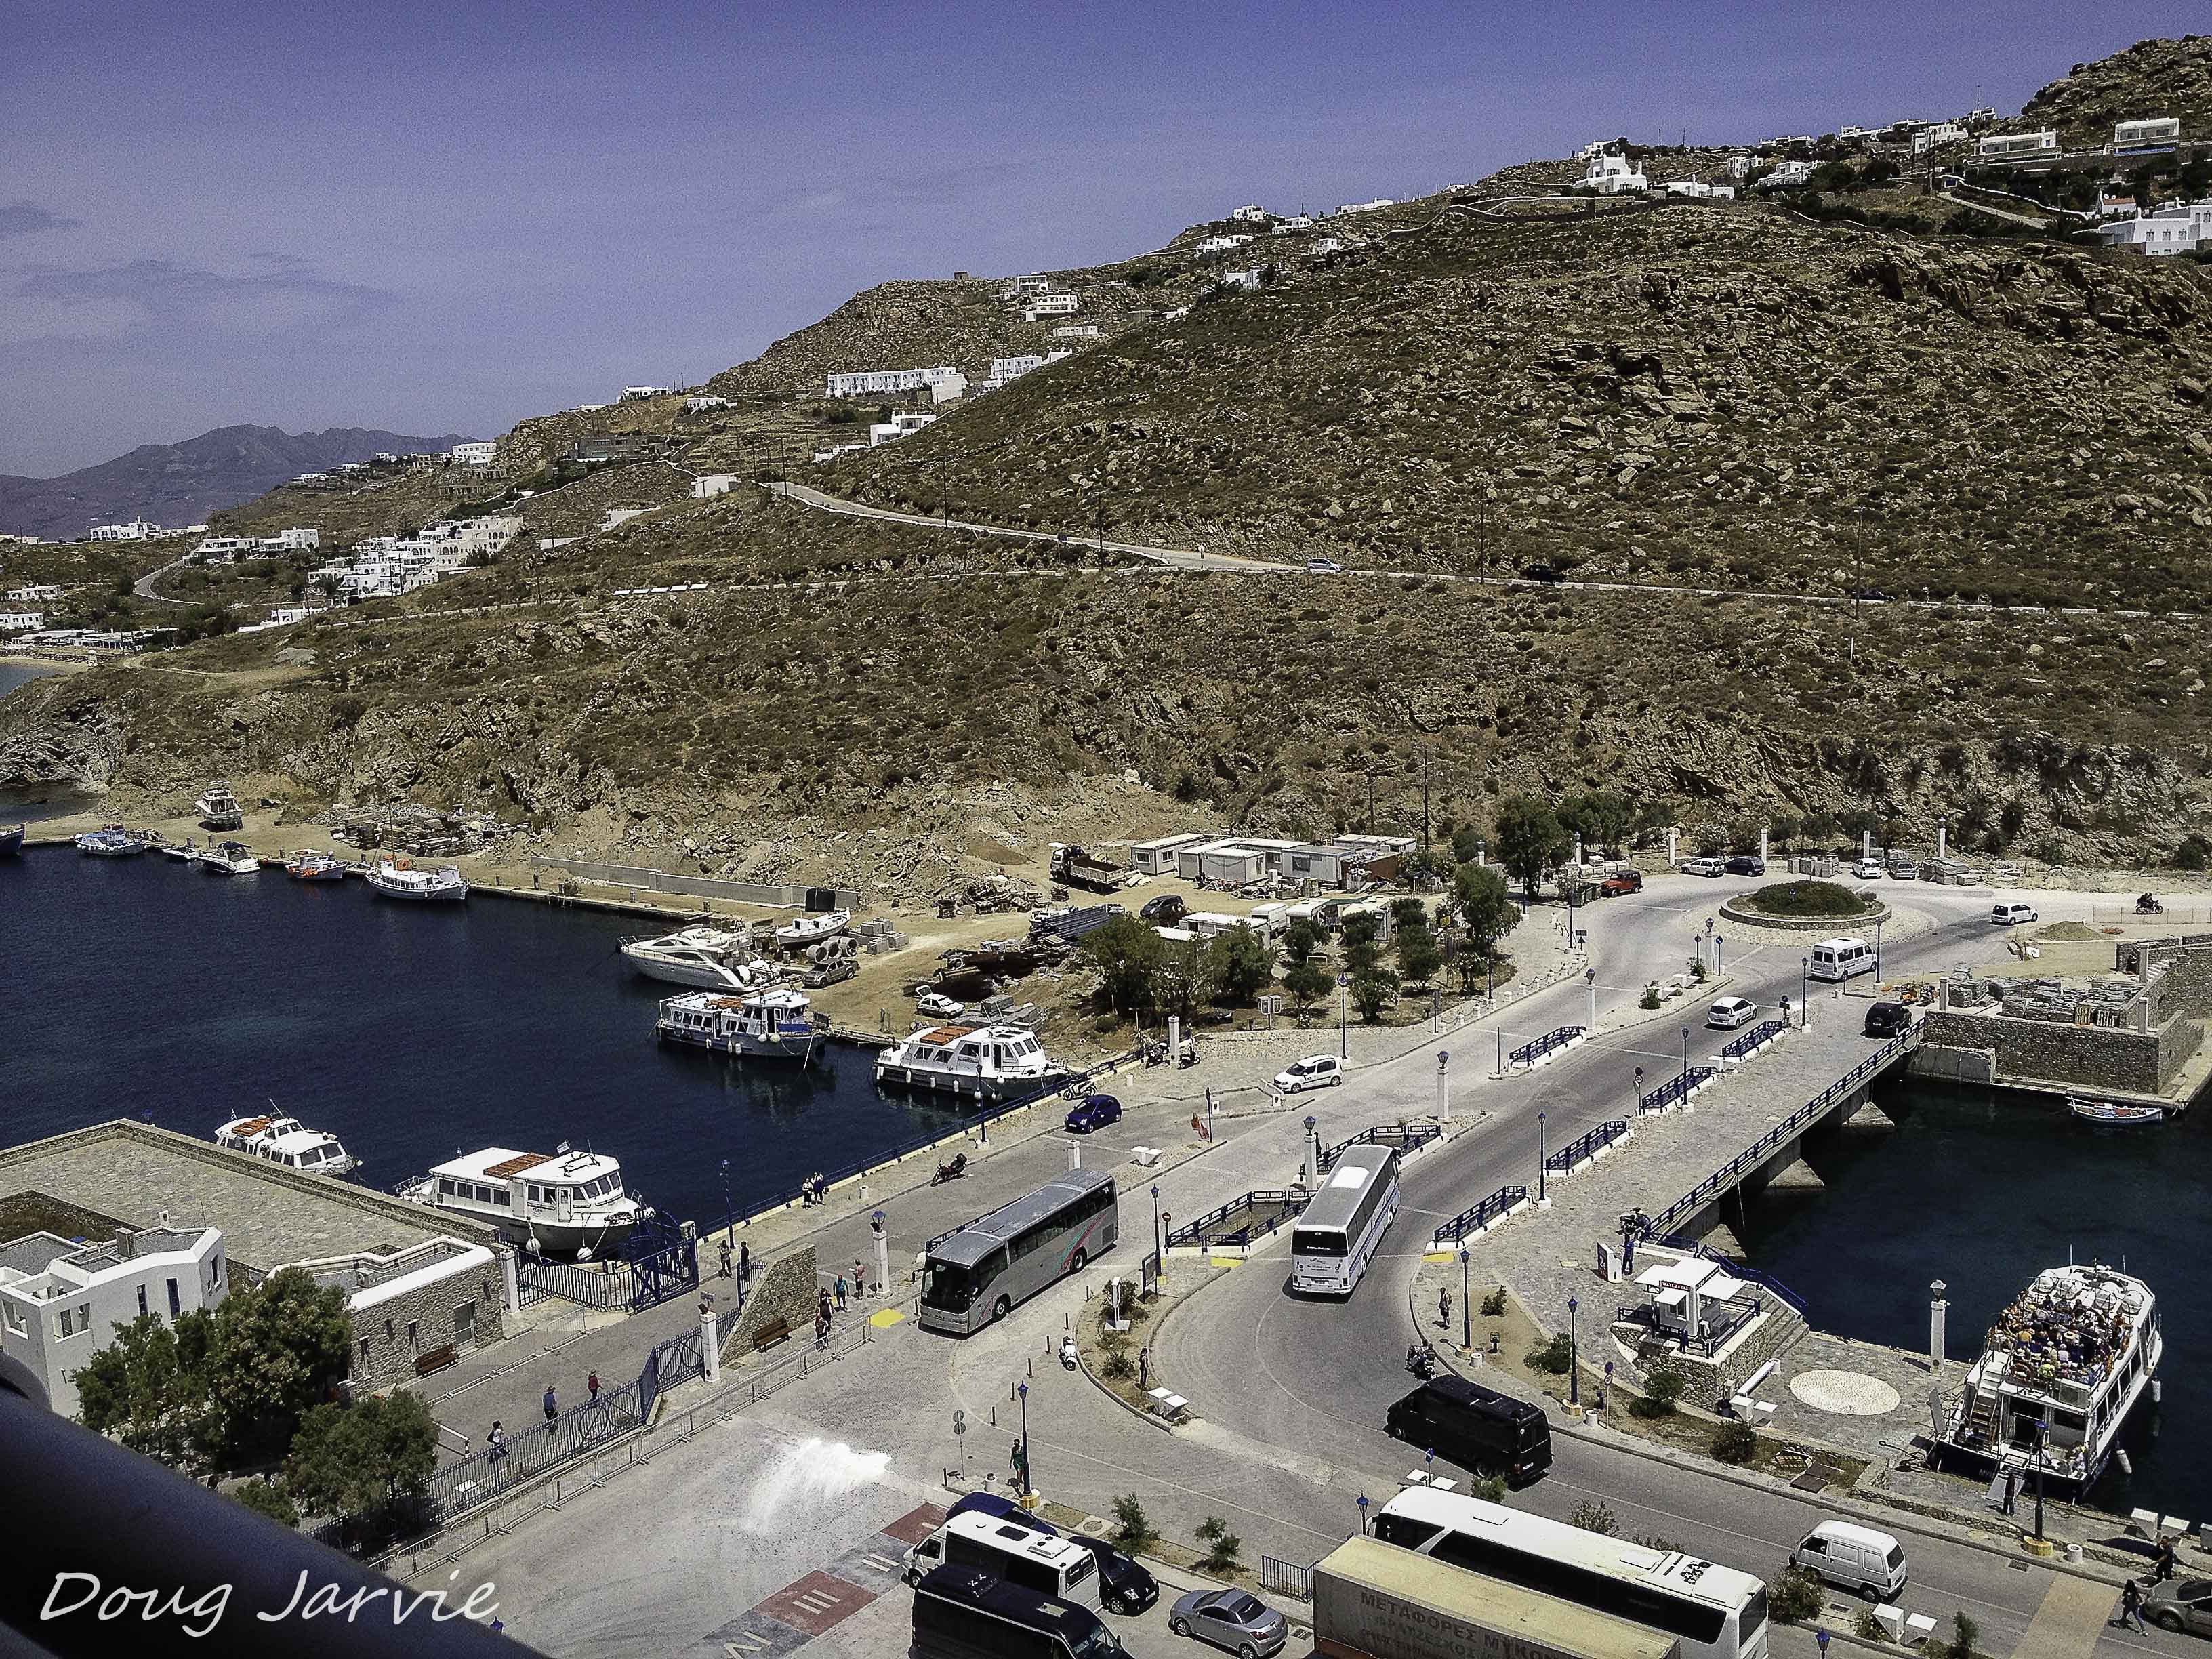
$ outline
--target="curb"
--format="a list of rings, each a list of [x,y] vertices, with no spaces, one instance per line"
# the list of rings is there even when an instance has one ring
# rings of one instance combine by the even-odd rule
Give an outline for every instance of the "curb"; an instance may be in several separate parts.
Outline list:
[[[1718,910],[1732,922],[1785,933],[1810,933],[1889,922],[1895,915],[1893,908],[1885,902],[1878,902],[1875,911],[1845,917],[1801,918],[1769,915],[1739,908],[1735,898],[1723,900]],[[1970,888],[1954,890],[1972,891]]]

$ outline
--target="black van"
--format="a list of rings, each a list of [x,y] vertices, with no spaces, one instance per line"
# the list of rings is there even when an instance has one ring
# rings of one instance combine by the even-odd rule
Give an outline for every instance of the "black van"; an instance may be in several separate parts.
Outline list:
[[[915,1589],[913,1651],[923,1659],[1005,1659],[1011,1654],[1028,1659],[1127,1659],[1126,1651],[1096,1613],[1036,1590],[1021,1589],[975,1567],[945,1565],[931,1571]]]
[[[1439,1376],[1424,1383],[1389,1408],[1385,1427],[1389,1433],[1480,1475],[1502,1475],[1511,1486],[1520,1487],[1539,1478],[1553,1462],[1548,1421],[1540,1408],[1454,1376]]]

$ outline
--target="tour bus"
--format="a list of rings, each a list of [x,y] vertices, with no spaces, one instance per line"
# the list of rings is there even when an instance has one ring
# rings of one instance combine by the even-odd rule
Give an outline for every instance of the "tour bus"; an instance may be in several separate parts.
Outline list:
[[[909,1583],[917,1583],[938,1567],[949,1565],[981,1570],[1018,1586],[1098,1611],[1102,1603],[1097,1556],[1082,1546],[1018,1520],[972,1512],[951,1517],[907,1552],[905,1575]]]
[[[1295,1291],[1351,1295],[1401,1206],[1397,1151],[1384,1146],[1365,1145],[1346,1148],[1293,1227],[1291,1287]]]
[[[915,1589],[913,1651],[923,1659],[1125,1659],[1125,1651],[1096,1613],[969,1567],[945,1566],[931,1571]]]
[[[1389,1500],[1375,1517],[1372,1534],[1378,1539],[1507,1583],[1679,1638],[1681,1659],[1766,1659],[1767,1596],[1765,1583],[1754,1575],[1673,1551],[1644,1547],[1479,1499],[1414,1486]]]
[[[1875,970],[1875,951],[1865,939],[1855,937],[1838,937],[1819,941],[1811,949],[1808,972],[1811,979],[1826,981],[1840,981]]]
[[[963,1335],[1006,1316],[1012,1307],[1065,1275],[1080,1272],[1089,1259],[1112,1247],[1119,1237],[1115,1181],[1111,1170],[1072,1170],[994,1212],[928,1243],[918,1322],[927,1329]]]

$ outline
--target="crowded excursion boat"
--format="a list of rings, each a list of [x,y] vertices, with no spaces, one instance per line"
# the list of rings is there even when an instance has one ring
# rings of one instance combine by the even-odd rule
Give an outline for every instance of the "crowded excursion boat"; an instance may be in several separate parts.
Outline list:
[[[747,933],[693,925],[659,937],[625,939],[620,944],[621,955],[641,975],[658,981],[730,993],[743,993],[764,988],[777,979],[779,971],[754,956]]]
[[[796,990],[779,988],[733,997],[704,991],[686,993],[663,1001],[656,1030],[663,1040],[688,1043],[715,1052],[808,1064],[828,1036],[829,1021],[820,1015],[810,1016],[810,1000]]]
[[[365,878],[371,889],[385,896],[417,902],[460,902],[467,897],[469,888],[458,866],[446,866],[433,871],[414,869],[408,861],[384,860],[370,869]]]
[[[876,1064],[878,1085],[938,1091],[991,1102],[1045,1087],[1067,1076],[1067,1070],[1047,1054],[1035,1034],[1013,1024],[940,1024],[921,1029],[882,1051]]]
[[[307,1128],[296,1118],[272,1114],[232,1120],[221,1126],[213,1137],[218,1145],[289,1169],[334,1176],[344,1176],[360,1166],[360,1160],[349,1153],[335,1134]]]
[[[504,1237],[543,1253],[591,1257],[619,1243],[636,1226],[642,1209],[636,1198],[624,1190],[619,1163],[611,1156],[572,1152],[565,1141],[555,1154],[544,1155],[494,1146],[448,1161],[398,1188],[398,1194],[416,1203],[495,1226]]]

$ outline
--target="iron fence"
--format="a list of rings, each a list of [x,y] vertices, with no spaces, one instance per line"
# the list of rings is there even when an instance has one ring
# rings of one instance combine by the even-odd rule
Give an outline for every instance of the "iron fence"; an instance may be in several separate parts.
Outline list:
[[[524,1481],[586,1453],[595,1446],[642,1425],[651,1406],[641,1377],[614,1389],[603,1389],[596,1398],[572,1407],[550,1421],[516,1427],[511,1433],[501,1425],[501,1441],[434,1472],[425,1495],[439,1520],[495,1498]]]
[[[1310,1567],[1262,1554],[1261,1577],[1262,1590],[1309,1601],[1312,1599]]]
[[[1559,1028],[1529,1042],[1510,1051],[1508,1057],[1510,1063],[1531,1064],[1585,1034],[1585,1027],[1579,1025],[1569,1025]]]
[[[1255,1237],[1264,1237],[1302,1212],[1311,1195],[1292,1188],[1252,1191],[1197,1219],[1168,1233],[1166,1243],[1170,1248],[1191,1245],[1248,1245]],[[1270,1215],[1236,1228],[1224,1228],[1223,1224],[1237,1213],[1262,1210],[1270,1206],[1277,1206]]]
[[[1787,1028],[1786,1023],[1778,1018],[1759,1023],[1730,1041],[1720,1050],[1723,1057],[1741,1060],[1767,1042],[1781,1035]]]
[[[1627,1135],[1630,1127],[1626,1121],[1606,1121],[1557,1152],[1548,1153],[1545,1160],[1546,1170],[1556,1173],[1565,1173]]]
[[[1340,1154],[1356,1146],[1375,1144],[1394,1146],[1402,1153],[1409,1153],[1437,1138],[1442,1133],[1440,1125],[1401,1125],[1375,1126],[1325,1150],[1321,1156],[1321,1170],[1325,1173],[1331,1170]]]
[[[1638,1099],[1639,1114],[1660,1111],[1686,1099],[1692,1091],[1719,1074],[1717,1067],[1694,1065]]]
[[[528,1306],[548,1297],[556,1297],[593,1309],[620,1310],[628,1307],[631,1292],[631,1273],[629,1264],[611,1259],[592,1265],[548,1260],[523,1252],[520,1255],[517,1276],[522,1305]]]
[[[1433,1237],[1439,1242],[1460,1243],[1469,1234],[1496,1221],[1528,1198],[1528,1190],[1524,1185],[1504,1186],[1483,1200],[1438,1226]]]

